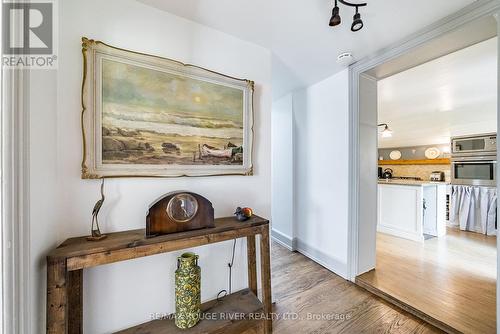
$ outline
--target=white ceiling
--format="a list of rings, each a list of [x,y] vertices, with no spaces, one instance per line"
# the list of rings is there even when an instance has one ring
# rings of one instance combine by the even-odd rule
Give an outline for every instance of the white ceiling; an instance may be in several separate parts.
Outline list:
[[[218,30],[232,35],[239,38],[265,47],[270,49],[271,43],[271,9],[272,11],[271,1],[267,0],[253,0],[249,1],[237,0],[136,0],[143,3]]]
[[[379,138],[379,147],[383,148],[438,144],[443,143],[449,143],[450,136],[491,132],[496,132],[497,80],[497,37],[488,40],[384,79],[378,82],[378,118],[380,123],[388,123],[394,133],[392,138]]]
[[[268,48],[273,52],[273,94],[275,99],[292,90],[312,84],[340,71],[342,67],[336,63],[336,58],[339,53],[350,50],[358,60],[409,35],[446,16],[474,2],[476,0],[421,0],[417,1],[403,0],[367,0],[368,6],[360,9],[365,28],[357,33],[351,33],[350,28],[354,9],[341,5],[342,26],[334,28],[329,27],[328,23],[333,5],[333,0],[255,0],[250,1],[236,0],[137,0],[143,3],[191,20]]]
[[[410,52],[388,61],[366,72],[368,75],[380,80],[433,60],[492,38],[497,35],[497,24],[496,19],[492,16],[487,16],[468,23],[443,35],[426,42]]]

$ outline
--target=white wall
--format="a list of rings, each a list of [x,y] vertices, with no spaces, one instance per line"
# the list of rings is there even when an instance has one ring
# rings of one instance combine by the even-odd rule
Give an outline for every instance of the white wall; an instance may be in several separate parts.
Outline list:
[[[294,248],[293,208],[294,188],[293,184],[294,168],[294,164],[293,149],[294,145],[293,136],[293,95],[289,94],[276,101],[273,101],[272,110],[272,206],[272,234],[273,238],[290,249]]]
[[[45,314],[46,278],[45,256],[49,249],[57,246],[60,233],[57,217],[61,210],[61,204],[57,199],[57,154],[56,150],[57,144],[56,138],[57,128],[56,118],[57,110],[57,71],[34,70],[30,75],[30,92],[29,96],[30,122],[30,152],[29,157],[30,181],[29,185],[30,191],[29,207],[30,229],[30,243],[29,247],[30,259],[30,291],[31,299],[30,303],[31,314],[30,333],[44,332]]]
[[[376,254],[373,250],[376,248],[377,209],[377,181],[378,175],[376,167],[378,162],[377,143],[378,136],[377,117],[377,81],[369,76],[361,75],[359,81],[359,89],[360,93],[359,106],[359,143],[360,147],[359,162],[359,167],[360,179],[358,193],[359,199],[358,204],[360,208],[358,218],[359,223],[358,246],[358,254],[357,274],[363,273],[375,268]]]
[[[348,91],[348,69],[294,94],[295,144],[295,212],[297,231],[297,249],[341,276],[347,277],[348,221]]]
[[[271,56],[268,50],[214,30],[130,0],[87,1],[65,0],[59,2],[60,23],[59,40],[59,67],[57,72],[41,71],[32,79],[31,114],[31,215],[32,237],[31,249],[33,284],[33,333],[45,333],[45,254],[58,243],[69,237],[88,234],[92,207],[99,196],[99,180],[80,180],[82,145],[80,121],[80,96],[82,72],[81,37],[85,36],[124,48],[167,57],[198,65],[232,76],[251,79],[256,82],[255,106],[254,177],[234,176],[166,179],[125,179],[107,180],[105,187],[106,199],[101,215],[101,229],[106,232],[143,228],[148,205],[162,194],[173,190],[186,189],[205,195],[214,205],[216,217],[231,215],[237,205],[251,206],[261,216],[270,217],[271,213],[271,126]],[[102,333],[114,331],[149,320],[151,312],[174,312],[174,292],[173,281],[177,252],[84,270],[84,332],[89,333]],[[202,300],[213,299],[219,290],[227,288],[227,263],[230,257],[231,242],[197,248],[202,269]],[[236,252],[236,261],[233,274],[233,291],[246,286],[246,247],[240,239]]]

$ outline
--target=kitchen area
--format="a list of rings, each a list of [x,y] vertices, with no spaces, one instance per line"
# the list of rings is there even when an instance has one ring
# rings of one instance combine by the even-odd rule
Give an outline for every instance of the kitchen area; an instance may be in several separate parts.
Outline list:
[[[376,269],[363,275],[357,280],[369,288],[396,298],[406,304],[453,327],[443,327],[451,331],[459,327],[460,332],[467,332],[468,321],[474,321],[474,326],[483,326],[483,333],[493,333],[496,325],[497,231],[497,134],[492,132],[450,137],[450,144],[387,148],[379,148],[378,173],[376,261]],[[471,307],[477,311],[470,314]]]
[[[488,235],[496,235],[497,224],[496,213],[496,202],[497,198],[496,187],[496,133],[452,137],[449,145],[422,146],[379,149],[378,185],[378,231],[400,237],[420,242],[433,237],[445,236],[447,227]]]
[[[376,260],[375,269],[358,276],[355,282],[384,298],[388,297],[424,316],[446,332],[472,333],[471,328],[477,328],[482,333],[496,333],[497,230],[497,42],[494,36],[416,66],[386,76],[380,75],[392,71],[393,63],[372,72],[377,76],[376,154],[372,157],[378,176],[376,187],[377,214],[375,252]],[[497,24],[493,20],[486,25]]]
[[[449,229],[495,237],[497,226],[496,210],[497,200],[496,178],[497,158],[497,78],[495,74],[497,66],[497,37],[486,40],[378,81],[377,104],[378,122],[378,218],[377,231],[398,237],[420,242],[445,236]]]

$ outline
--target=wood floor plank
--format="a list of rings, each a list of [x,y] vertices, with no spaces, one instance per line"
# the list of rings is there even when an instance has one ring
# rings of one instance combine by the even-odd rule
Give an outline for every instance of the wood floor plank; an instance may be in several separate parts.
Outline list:
[[[299,253],[289,251],[276,243],[272,243],[272,269],[273,299],[276,303],[274,312],[281,316],[285,315],[292,316],[297,318],[278,318],[273,323],[273,333],[278,334],[301,333],[327,334],[346,333],[415,333],[426,334],[442,332],[419,319],[380,299],[369,292],[338,276]]]
[[[469,333],[496,333],[496,238],[449,228],[446,237],[428,239],[423,244],[379,233],[377,239],[377,265],[375,270],[361,275],[358,279],[361,284],[377,289],[384,295],[388,295],[434,319],[449,326],[458,332]]]

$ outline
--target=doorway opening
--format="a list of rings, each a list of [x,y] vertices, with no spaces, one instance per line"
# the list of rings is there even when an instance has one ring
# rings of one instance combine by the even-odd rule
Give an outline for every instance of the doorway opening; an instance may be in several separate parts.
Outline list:
[[[497,146],[489,156],[482,154],[481,159],[490,159],[470,169],[472,160],[453,165],[452,137],[484,137],[496,141],[498,114],[497,98],[498,54],[497,22],[492,14],[499,8],[490,8],[490,13],[478,4],[477,12],[459,13],[450,20],[414,37],[406,44],[351,67],[352,150],[351,163],[351,243],[349,261],[352,281],[446,331],[495,333],[496,329],[497,252],[496,237],[496,202]],[[463,223],[464,214],[454,210],[462,199],[456,193],[460,189],[473,189],[482,202],[476,202],[477,214],[471,214],[473,223]],[[459,167],[473,172],[465,178],[481,178],[476,175],[483,166],[490,171],[488,185],[459,185]],[[380,182],[378,177],[387,178],[395,176],[401,179]],[[381,137],[387,130],[394,131],[391,139]],[[484,217],[484,223],[475,223]],[[475,228],[483,224],[485,229]]]

